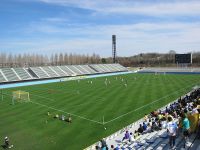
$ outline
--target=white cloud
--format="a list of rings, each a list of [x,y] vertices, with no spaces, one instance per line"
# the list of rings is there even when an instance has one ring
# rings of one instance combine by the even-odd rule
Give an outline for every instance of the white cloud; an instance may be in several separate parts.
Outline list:
[[[189,1],[185,2],[165,3],[159,3],[144,5],[139,4],[134,6],[130,6],[116,7],[104,9],[105,11],[113,13],[118,13],[135,14],[140,14],[154,16],[172,15],[199,15],[200,13],[200,2],[196,2]]]
[[[127,0],[77,0],[39,0],[45,3],[67,6],[79,7],[80,8],[89,9],[97,11],[101,13],[110,13],[131,14],[139,14],[156,16],[173,15],[200,15],[200,1],[194,0],[185,1],[187,0],[166,1],[148,2],[143,1]]]
[[[0,41],[1,47],[7,49],[17,48],[30,49],[29,51],[49,53],[54,52],[54,50],[58,51],[82,53],[91,53],[95,52],[103,56],[111,56],[111,34],[117,34],[117,45],[118,55],[127,56],[137,54],[143,52],[167,52],[171,49],[181,52],[193,50],[200,51],[200,22],[191,22],[187,20],[183,22],[174,22],[163,19],[164,17],[193,16],[200,15],[200,1],[196,1],[192,0],[188,1],[184,0],[157,1],[156,3],[150,2],[130,0],[31,0],[34,1],[38,1],[54,5],[58,5],[76,7],[93,10],[98,14],[134,14],[140,14],[145,15],[148,19],[148,16],[154,16],[162,18],[162,22],[157,21],[155,24],[152,20],[144,22],[135,21],[136,23],[120,25],[116,24],[112,25],[98,25],[84,24],[82,23],[76,24],[68,18],[60,17],[57,15],[51,18],[51,17],[44,18],[38,21],[30,22],[26,29],[20,30],[28,37],[34,37],[29,40],[25,38],[20,37],[16,40],[10,38],[9,41]]]
[[[50,53],[55,51],[72,52],[88,54],[97,53],[103,56],[111,56],[111,35],[116,33],[117,37],[117,45],[118,55],[123,56],[127,56],[137,54],[143,52],[168,52],[171,48],[179,52],[182,52],[194,50],[198,51],[200,46],[200,23],[185,23],[175,22],[173,23],[140,23],[128,25],[108,25],[86,26],[81,26],[74,28],[74,27],[67,30],[64,28],[58,28],[52,25],[52,28],[46,28],[45,23],[43,26],[40,24],[32,26],[32,31],[41,34],[41,32],[46,33],[52,34],[52,36],[46,36],[46,38],[42,38],[39,36],[32,40],[25,40],[24,43],[20,40],[16,41],[12,41],[4,42],[3,47],[7,46],[8,47],[28,47],[36,52],[40,52],[42,48],[42,53],[46,52]],[[71,35],[76,36],[70,39],[64,38],[54,37],[54,32],[59,33],[67,37]]]

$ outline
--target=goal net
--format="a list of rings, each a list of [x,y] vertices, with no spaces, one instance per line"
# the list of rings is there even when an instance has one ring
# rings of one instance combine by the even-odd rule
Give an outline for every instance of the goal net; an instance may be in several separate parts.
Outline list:
[[[20,91],[13,91],[12,96],[12,104],[14,104],[16,102],[29,102],[30,101],[29,92],[18,90]]]

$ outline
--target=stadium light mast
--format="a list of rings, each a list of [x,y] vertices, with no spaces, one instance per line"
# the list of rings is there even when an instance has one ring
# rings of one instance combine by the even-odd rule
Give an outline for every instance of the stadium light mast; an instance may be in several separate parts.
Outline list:
[[[116,35],[112,35],[112,53],[113,63],[116,63]]]

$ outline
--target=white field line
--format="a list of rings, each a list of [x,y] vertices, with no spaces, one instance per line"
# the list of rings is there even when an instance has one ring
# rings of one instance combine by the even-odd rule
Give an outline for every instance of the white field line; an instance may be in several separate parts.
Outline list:
[[[180,89],[169,94],[156,100],[152,102],[142,106],[138,108],[133,110],[121,115],[106,122],[104,122],[104,126],[106,124],[114,121],[127,115],[131,113],[141,109],[150,105],[163,99],[178,92],[179,91],[181,91],[187,88],[183,88],[181,89]]]
[[[100,122],[99,122],[95,120],[89,119],[85,117],[80,116],[72,113],[68,112],[58,109],[57,109],[53,107],[48,106],[40,103],[36,102],[30,100],[31,103],[41,106],[51,109],[57,111],[72,115],[73,116],[86,120],[94,123],[101,124],[101,125],[104,123]],[[12,97],[12,96],[6,93],[3,93],[3,95],[6,95]]]
[[[61,112],[72,115],[73,116],[86,120],[94,123],[101,124],[102,126],[102,122],[97,122],[99,121],[89,119],[78,115],[67,112],[59,109],[57,109],[53,107],[48,106],[37,102],[31,101],[30,100],[31,103],[41,106],[46,107],[46,108]]]

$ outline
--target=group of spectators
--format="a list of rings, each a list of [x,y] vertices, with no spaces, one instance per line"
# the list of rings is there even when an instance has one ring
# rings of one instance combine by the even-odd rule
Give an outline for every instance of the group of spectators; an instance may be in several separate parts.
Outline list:
[[[99,144],[100,145],[96,145],[95,149],[96,147],[96,150],[108,150],[109,149],[107,144],[105,140],[106,139],[102,139]],[[120,149],[115,149],[118,150]]]
[[[180,97],[177,101],[170,104],[164,109],[162,110],[158,110],[152,111],[149,115],[145,114],[143,121],[139,126],[139,128],[132,133],[133,132],[126,131],[124,137],[120,140],[123,142],[131,143],[136,147],[143,145],[138,142],[139,137],[146,133],[157,131],[164,129],[167,129],[167,131],[169,139],[169,144],[171,149],[175,149],[175,143],[178,132],[182,134],[184,140],[183,141],[184,148],[186,148],[187,143],[189,135],[192,133],[196,132],[198,137],[200,138],[200,124],[199,120],[200,106],[200,88],[181,98]],[[119,148],[120,147],[116,146],[111,145],[111,149],[114,150],[118,150]]]

